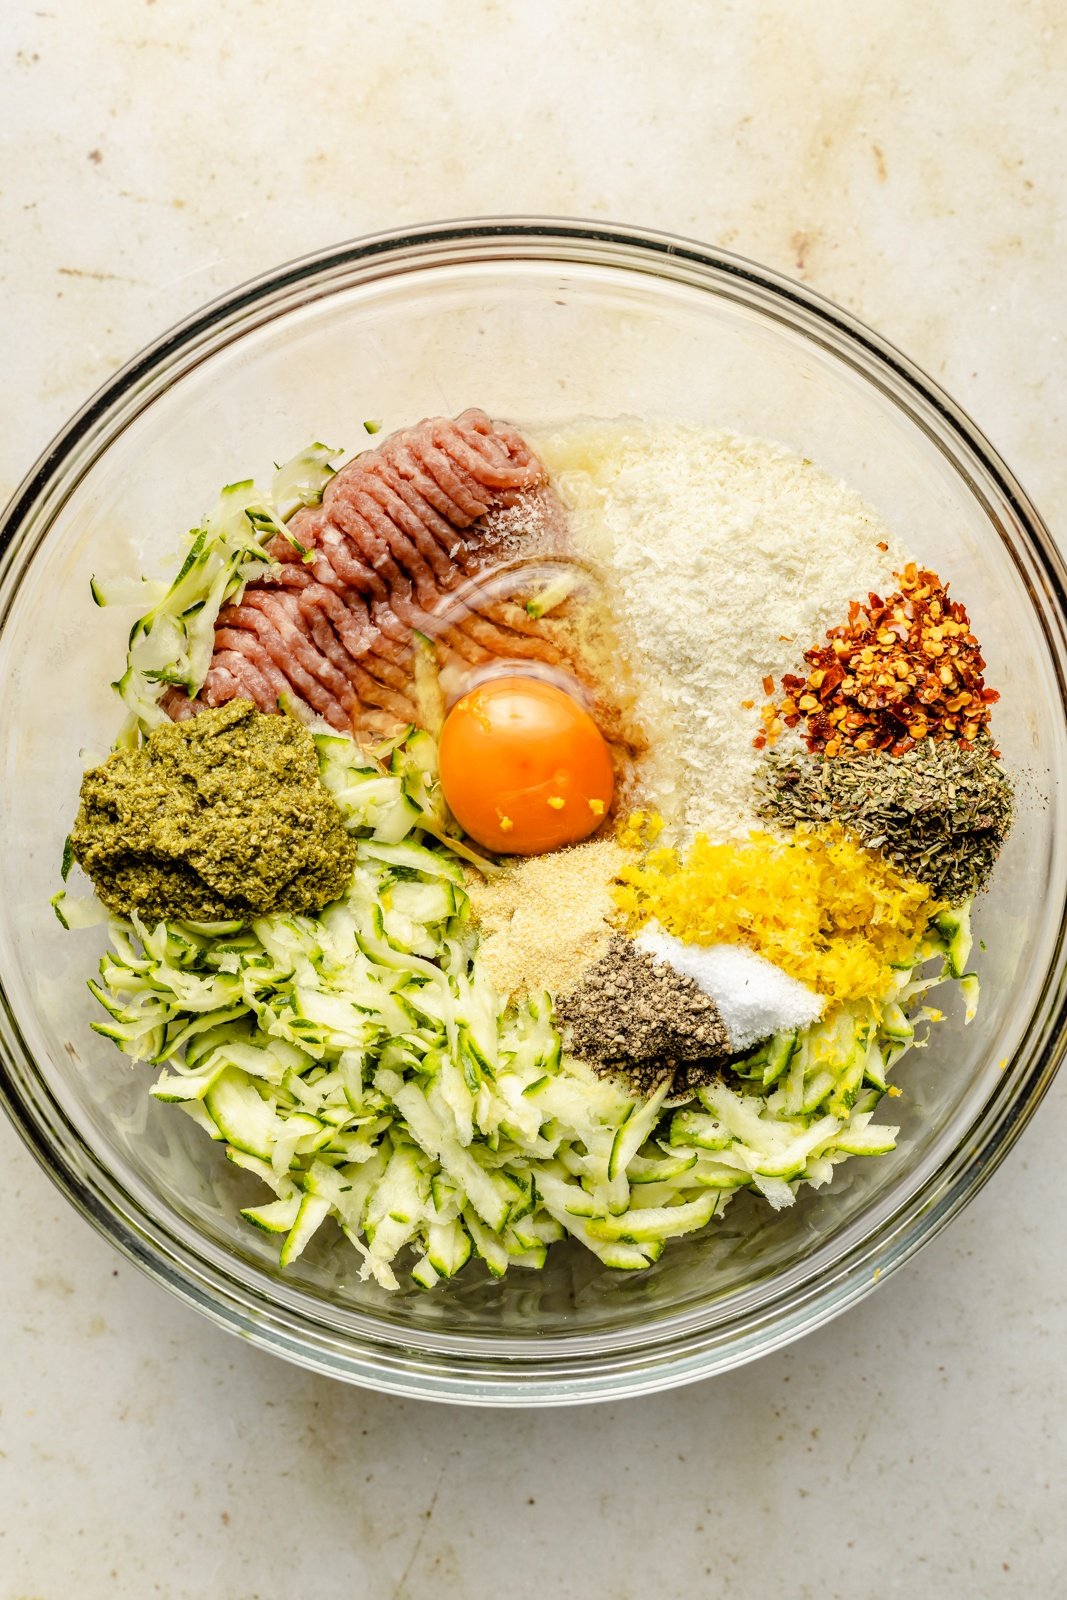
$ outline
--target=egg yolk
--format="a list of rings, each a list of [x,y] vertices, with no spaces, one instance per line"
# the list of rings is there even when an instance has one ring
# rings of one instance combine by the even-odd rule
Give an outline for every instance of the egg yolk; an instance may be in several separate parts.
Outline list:
[[[575,699],[553,684],[527,677],[502,677],[486,681],[462,697],[447,715],[441,735],[439,753],[440,778],[446,801],[465,832],[475,841],[497,852],[532,856],[583,840],[602,824],[612,800],[614,781],[610,751],[592,718]]]

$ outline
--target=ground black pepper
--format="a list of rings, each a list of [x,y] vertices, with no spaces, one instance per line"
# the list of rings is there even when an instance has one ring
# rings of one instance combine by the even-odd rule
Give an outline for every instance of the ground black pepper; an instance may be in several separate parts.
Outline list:
[[[631,939],[616,934],[604,954],[586,970],[576,987],[556,999],[557,1018],[568,1030],[567,1041],[574,1054],[604,1073],[624,1077],[635,1091],[647,1096],[667,1077],[675,1078],[675,1088],[690,1088],[717,1075],[730,1049],[728,1034],[714,1001],[691,979],[636,947]]]

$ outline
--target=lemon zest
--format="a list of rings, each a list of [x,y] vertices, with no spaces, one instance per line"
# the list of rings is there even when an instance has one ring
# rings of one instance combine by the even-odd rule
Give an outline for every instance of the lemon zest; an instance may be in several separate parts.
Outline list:
[[[640,861],[623,867],[614,891],[617,906],[634,932],[652,918],[680,939],[700,945],[745,944],[835,1003],[874,998],[891,992],[896,968],[913,960],[931,918],[942,908],[927,886],[907,878],[836,826],[818,830],[799,830],[787,841],[754,831],[746,841],[714,844],[701,834],[683,859],[674,848],[649,849]],[[647,818],[635,812],[620,831],[620,843],[630,843],[630,834],[647,835]]]
[[[620,819],[617,829],[617,842],[625,849],[642,850],[654,843],[665,825],[659,813],[634,810],[624,820]]]

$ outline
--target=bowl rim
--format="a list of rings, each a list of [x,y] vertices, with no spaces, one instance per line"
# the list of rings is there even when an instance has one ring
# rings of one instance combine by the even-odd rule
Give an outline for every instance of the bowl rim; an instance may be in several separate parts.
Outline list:
[[[855,1304],[939,1232],[980,1189],[1013,1146],[1046,1092],[1067,1050],[1067,946],[1064,912],[1042,990],[1011,1065],[1026,1063],[1025,1074],[1007,1071],[974,1117],[990,1123],[985,1139],[967,1149],[956,1147],[897,1208],[885,1207],[874,1230],[845,1229],[852,1240],[822,1276],[766,1296],[739,1337],[731,1324],[712,1330],[667,1319],[644,1340],[609,1352],[584,1350],[577,1335],[555,1362],[534,1356],[532,1340],[500,1339],[501,1354],[468,1361],[453,1339],[420,1338],[420,1359],[412,1365],[409,1347],[362,1327],[358,1352],[325,1320],[294,1332],[273,1279],[273,1295],[258,1294],[202,1236],[199,1254],[165,1231],[106,1170],[37,1078],[35,1100],[26,1094],[7,1056],[12,1046],[35,1068],[0,978],[0,1104],[37,1161],[84,1217],[138,1267],[221,1326],[313,1370],[397,1395],[475,1404],[534,1405],[582,1402],[659,1390],[738,1366],[800,1337]],[[971,461],[1010,508],[1038,571],[1044,606],[1026,580],[1057,676],[1062,707],[1067,699],[1067,567],[1029,496],[972,419],[914,362],[851,314],[814,290],[740,255],[657,230],[569,218],[502,216],[439,221],[365,236],[313,252],[254,277],[182,319],[133,357],[100,387],[61,429],[27,473],[0,518],[0,628],[33,550],[15,567],[37,520],[42,539],[64,498],[65,475],[81,451],[68,494],[129,419],[149,407],[171,362],[241,334],[255,310],[316,283],[325,297],[347,271],[369,265],[421,270],[448,260],[518,258],[621,267],[719,292],[731,286],[842,357],[860,356],[864,377],[907,398],[912,423],[930,415],[956,447],[955,466]],[[63,1142],[53,1137],[56,1119],[63,1125]]]

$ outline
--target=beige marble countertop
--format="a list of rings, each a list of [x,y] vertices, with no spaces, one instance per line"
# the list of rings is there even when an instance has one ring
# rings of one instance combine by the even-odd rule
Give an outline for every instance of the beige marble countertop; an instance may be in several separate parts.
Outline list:
[[[6,0],[0,32],[0,247],[5,363],[0,488],[6,494],[68,414],[143,342],[226,287],[292,256],[349,236],[435,217],[522,211],[635,221],[717,242],[782,269],[843,302],[932,371],[996,442],[1056,529],[1067,531],[1063,266],[1067,253],[1067,13],[1055,0],[887,1],[723,0],[470,0],[371,7],[344,1]],[[1062,1144],[1067,1142],[1067,1085],[1060,1083],[1002,1172],[946,1234],[852,1313],[780,1355],[693,1389],[611,1407],[531,1415],[425,1407],[334,1386],[239,1345],[142,1278],[74,1216],[5,1125],[0,1131],[8,1219],[0,1275],[0,1600],[277,1599],[298,1592],[388,1600],[440,1597],[788,1596],[790,1600],[1014,1596],[1067,1593],[1062,1481],[1067,1395]]]

